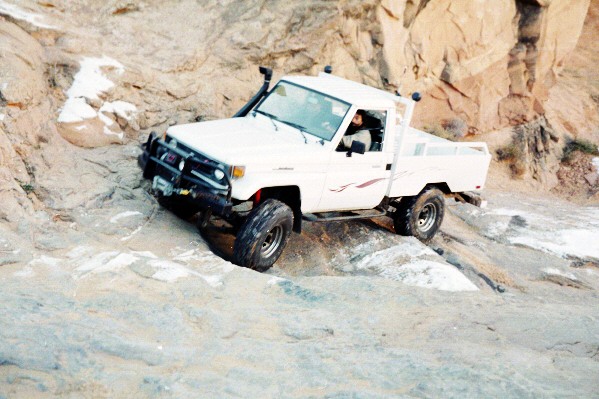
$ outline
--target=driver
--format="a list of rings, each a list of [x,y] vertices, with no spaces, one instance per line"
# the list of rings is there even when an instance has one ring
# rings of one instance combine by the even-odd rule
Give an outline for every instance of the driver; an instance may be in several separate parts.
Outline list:
[[[364,110],[358,110],[352,119],[352,121],[341,141],[339,145],[338,149],[343,150],[347,150],[351,148],[351,145],[354,140],[361,142],[365,144],[366,151],[368,151],[370,147],[371,143],[371,136],[369,130],[365,130],[366,128],[364,125]]]

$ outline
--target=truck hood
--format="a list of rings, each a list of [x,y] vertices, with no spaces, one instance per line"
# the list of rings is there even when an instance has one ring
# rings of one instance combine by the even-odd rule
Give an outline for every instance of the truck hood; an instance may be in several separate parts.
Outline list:
[[[308,144],[297,129],[277,123],[278,130],[275,130],[275,125],[265,117],[243,117],[195,123],[173,126],[167,130],[167,134],[187,146],[217,161],[230,165],[237,165],[251,163],[264,163],[275,162],[279,163],[283,160],[292,163],[296,161],[307,162],[321,158],[318,154],[326,157],[328,150],[318,142],[316,138],[307,134]]]

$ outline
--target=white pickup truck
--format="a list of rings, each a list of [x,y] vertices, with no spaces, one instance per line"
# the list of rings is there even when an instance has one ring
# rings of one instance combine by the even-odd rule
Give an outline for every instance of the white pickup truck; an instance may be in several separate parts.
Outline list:
[[[204,224],[214,214],[238,227],[233,250],[233,263],[260,271],[270,268],[280,256],[292,231],[300,233],[302,220],[314,222],[388,216],[392,218],[397,233],[414,236],[427,243],[440,227],[444,213],[444,195],[474,203],[480,200],[476,193],[484,187],[491,156],[485,143],[452,142],[409,127],[418,93],[406,98],[325,73],[316,76],[285,76],[270,90],[271,69],[259,68],[265,79],[262,88],[233,118],[171,126],[162,137],[151,133],[138,160],[145,178],[152,180],[152,188],[160,203],[168,206],[180,216],[189,217],[199,213],[200,224]],[[360,109],[364,123],[360,129],[370,132],[370,145],[354,139],[350,148],[342,148],[341,141],[351,128],[352,119]]]

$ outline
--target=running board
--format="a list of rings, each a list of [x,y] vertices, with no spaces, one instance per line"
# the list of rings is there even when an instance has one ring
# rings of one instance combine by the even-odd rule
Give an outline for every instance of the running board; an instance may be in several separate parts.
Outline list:
[[[388,216],[389,213],[387,211],[374,209],[366,210],[371,213],[366,213],[360,214],[355,211],[349,211],[345,213],[350,213],[350,215],[338,216],[327,216],[333,214],[337,215],[341,212],[329,212],[310,214],[306,214],[302,215],[303,219],[312,222],[319,222],[340,221],[356,219],[367,219]]]

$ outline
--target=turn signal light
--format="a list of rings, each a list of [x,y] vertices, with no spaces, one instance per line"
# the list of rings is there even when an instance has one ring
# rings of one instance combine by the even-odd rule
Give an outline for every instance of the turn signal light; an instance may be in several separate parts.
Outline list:
[[[245,174],[245,166],[233,166],[232,168],[231,175],[234,179],[243,177]]]

